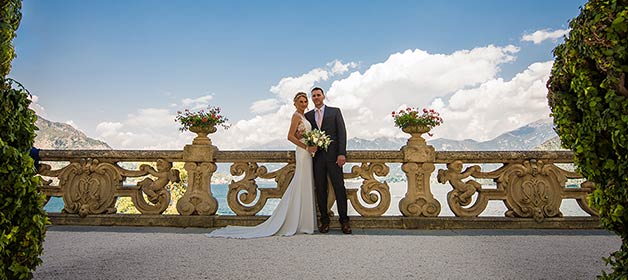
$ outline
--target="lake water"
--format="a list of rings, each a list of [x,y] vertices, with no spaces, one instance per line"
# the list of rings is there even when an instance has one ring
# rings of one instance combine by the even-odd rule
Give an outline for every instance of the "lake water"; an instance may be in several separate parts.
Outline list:
[[[397,216],[401,215],[398,209],[398,203],[404,197],[406,190],[406,182],[397,182],[393,183],[389,183],[391,194],[391,205],[388,210],[384,215],[391,216]],[[451,186],[436,183],[432,183],[431,188],[435,198],[441,203],[441,212],[438,216],[454,216],[453,212],[448,207],[446,198],[447,194],[451,189]],[[228,206],[226,199],[228,188],[228,184],[214,184],[212,187],[212,193],[217,200],[219,205],[217,214],[222,215],[235,215]],[[562,202],[560,209],[564,216],[590,216],[582,210],[575,200],[571,199],[567,199]],[[507,209],[502,201],[490,201],[485,211],[479,216],[498,216],[503,217]],[[43,209],[49,212],[60,212],[63,208],[63,200],[59,197],[53,197]],[[264,207],[257,215],[270,215],[279,202],[279,199],[269,199]],[[347,188],[357,188],[361,182],[347,181]],[[349,215],[358,215],[349,202]],[[259,184],[261,188],[266,187],[274,187],[274,185],[269,185]],[[335,205],[333,209],[335,212]]]

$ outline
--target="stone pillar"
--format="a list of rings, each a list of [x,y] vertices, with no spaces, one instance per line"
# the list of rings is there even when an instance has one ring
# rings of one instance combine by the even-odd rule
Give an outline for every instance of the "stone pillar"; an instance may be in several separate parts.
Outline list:
[[[399,209],[404,216],[410,216],[415,217],[419,216],[430,217],[438,216],[441,208],[440,203],[434,198],[430,188],[430,175],[435,169],[435,150],[433,146],[427,144],[425,140],[420,136],[421,132],[408,132],[413,136],[408,140],[407,144],[400,149],[404,155],[404,162],[401,169],[406,173],[408,186],[405,197],[400,200],[399,205]]]
[[[211,141],[200,144],[195,144],[184,146],[183,158],[185,162],[184,168],[188,173],[188,184],[184,195],[177,201],[177,211],[182,215],[213,215],[217,212],[218,206],[217,200],[212,196],[211,189],[211,177],[217,168],[213,157],[218,148],[211,145]]]

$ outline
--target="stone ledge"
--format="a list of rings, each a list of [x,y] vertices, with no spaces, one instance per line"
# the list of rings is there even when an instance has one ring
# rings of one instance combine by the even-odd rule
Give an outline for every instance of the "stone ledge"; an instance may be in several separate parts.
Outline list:
[[[484,217],[471,218],[451,217],[406,217],[396,216],[374,217],[356,217],[351,217],[352,227],[357,228],[380,229],[417,229],[432,230],[455,229],[600,229],[598,217],[579,217],[549,218],[539,223],[530,218]],[[49,213],[50,220],[53,225],[113,226],[188,227],[210,228],[215,227],[222,227],[227,225],[248,226],[256,225],[266,220],[267,216],[255,216],[251,217],[237,216],[190,216],[168,215],[140,215],[126,214],[104,215],[92,215],[82,218],[77,215],[54,213]],[[332,221],[331,228],[339,228],[338,221]]]
[[[519,162],[524,160],[533,159],[557,163],[573,163],[573,152],[569,151],[435,151],[435,163],[447,163],[457,160],[467,163],[496,163]],[[40,150],[41,161],[64,161],[77,160],[83,158],[93,158],[105,162],[115,162],[154,161],[161,158],[175,162],[183,162],[183,150],[48,150]],[[214,155],[216,163],[247,162],[294,162],[294,151],[252,151],[216,151]],[[372,162],[403,163],[403,152],[397,150],[348,150],[347,155],[347,162]]]

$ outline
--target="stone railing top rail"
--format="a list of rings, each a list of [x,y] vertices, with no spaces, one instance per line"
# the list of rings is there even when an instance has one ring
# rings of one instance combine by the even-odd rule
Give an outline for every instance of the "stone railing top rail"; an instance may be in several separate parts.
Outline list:
[[[533,159],[558,163],[573,163],[573,152],[569,151],[435,151],[435,163],[447,163],[457,160],[467,163],[496,163],[517,162],[528,159]],[[62,161],[77,160],[83,158],[97,158],[102,161],[151,161],[157,159],[163,159],[174,162],[183,162],[183,151],[179,150],[40,150],[40,158],[44,161]],[[294,162],[294,151],[286,151],[229,150],[225,151],[217,151],[214,155],[215,162],[235,162],[239,161],[248,162]],[[347,162],[377,162],[400,163],[404,162],[403,152],[392,150],[349,150],[347,154]]]

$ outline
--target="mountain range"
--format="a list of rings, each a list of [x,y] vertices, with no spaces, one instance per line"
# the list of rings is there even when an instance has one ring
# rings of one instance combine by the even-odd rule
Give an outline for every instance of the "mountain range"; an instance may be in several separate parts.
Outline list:
[[[546,151],[551,150],[551,151],[560,150],[569,150],[562,147],[562,143],[558,135],[546,141],[540,145],[535,147],[534,150]]]
[[[504,133],[493,139],[488,141],[478,141],[470,139],[460,140],[455,140],[442,138],[431,140],[427,140],[428,144],[433,145],[437,151],[493,151],[516,150],[556,150],[560,148],[560,141],[553,129],[553,123],[551,119],[543,119],[531,123],[511,131]],[[382,137],[371,139],[351,138],[347,141],[347,150],[399,150],[402,146],[406,144],[408,138]],[[259,145],[246,148],[248,150],[289,150],[293,149],[293,145],[284,139],[269,142],[260,146]],[[551,143],[544,145],[548,140]]]
[[[67,124],[49,121],[38,115],[38,118],[35,124],[38,128],[35,139],[34,146],[40,149],[51,149],[66,150],[70,149],[97,150],[111,150],[112,148],[105,142],[88,137],[82,132]]]
[[[439,139],[429,140],[428,143],[434,146],[437,151],[483,151],[516,150],[560,150],[560,140],[554,131],[552,121],[548,119],[534,122],[514,130],[504,133],[489,141],[477,141],[469,139],[463,140]],[[49,121],[43,118],[39,117],[35,125],[39,128],[35,141],[35,147],[42,149],[104,149],[108,150],[112,149],[107,143],[88,137],[82,132],[67,124]],[[349,139],[347,145],[349,150],[398,150],[406,144],[408,138],[382,137],[370,140],[369,139],[353,138]],[[285,139],[270,142],[264,145],[258,145],[246,148],[243,150],[293,150],[294,146]],[[398,164],[391,164],[387,181],[405,180],[405,175]],[[217,174],[230,174],[230,164],[218,164]],[[281,168],[281,164],[264,164],[271,170]],[[136,169],[136,166],[131,165],[124,167],[131,170]]]
[[[489,141],[478,141],[469,139],[461,140],[456,140],[441,138],[427,141],[434,146],[437,151],[492,151],[515,150],[560,150],[560,141],[553,129],[552,119],[539,120],[503,134]],[[35,147],[43,149],[112,149],[107,143],[89,137],[82,132],[67,124],[49,121],[39,116],[36,125],[39,129],[35,141]],[[381,137],[370,140],[358,138],[349,138],[347,145],[349,150],[398,150],[406,143],[408,138]],[[293,145],[285,139],[280,139],[265,144],[244,148],[244,150],[293,150]]]

